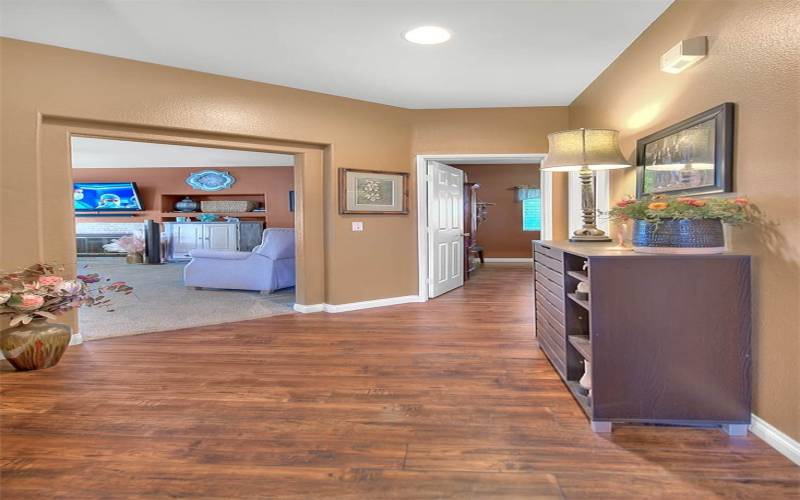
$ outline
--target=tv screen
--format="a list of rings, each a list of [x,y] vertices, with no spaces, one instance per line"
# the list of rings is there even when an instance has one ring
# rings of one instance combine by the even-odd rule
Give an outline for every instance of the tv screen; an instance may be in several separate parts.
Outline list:
[[[73,190],[74,210],[79,211],[141,211],[142,209],[135,183],[131,182],[122,182],[120,183],[74,183]]]

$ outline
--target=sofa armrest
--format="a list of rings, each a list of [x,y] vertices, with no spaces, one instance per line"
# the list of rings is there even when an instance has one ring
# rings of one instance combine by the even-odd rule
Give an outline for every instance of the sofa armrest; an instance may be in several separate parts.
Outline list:
[[[190,251],[190,256],[193,258],[214,259],[231,260],[244,260],[254,255],[252,252],[216,250],[198,249]]]

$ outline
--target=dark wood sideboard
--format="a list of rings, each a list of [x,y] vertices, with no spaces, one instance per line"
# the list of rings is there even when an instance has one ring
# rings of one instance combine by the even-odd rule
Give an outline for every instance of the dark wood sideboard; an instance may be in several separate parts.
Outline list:
[[[702,255],[648,255],[613,249],[610,243],[575,243],[556,241],[533,241],[536,330],[538,344],[586,414],[595,432],[610,432],[614,422],[720,426],[731,435],[746,434],[750,420],[751,382],[750,376],[751,352],[750,256],[736,254]],[[592,389],[590,396],[579,384],[585,359],[591,361]],[[573,293],[581,280],[590,285],[589,300],[582,300]]]

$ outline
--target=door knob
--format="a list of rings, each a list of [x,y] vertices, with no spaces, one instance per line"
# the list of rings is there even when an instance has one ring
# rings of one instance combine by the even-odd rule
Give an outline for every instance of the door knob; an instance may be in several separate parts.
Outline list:
[[[470,237],[471,235],[471,233],[462,233],[462,236],[466,237]]]

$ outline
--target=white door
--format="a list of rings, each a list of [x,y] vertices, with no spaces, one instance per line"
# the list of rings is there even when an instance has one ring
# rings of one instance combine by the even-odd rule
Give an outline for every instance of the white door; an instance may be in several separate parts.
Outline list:
[[[234,224],[204,224],[203,238],[204,240],[202,248],[213,250],[237,250],[237,226]]]
[[[191,250],[202,247],[202,224],[177,223],[175,224],[170,224],[170,228],[169,235],[172,248],[172,258],[177,259],[181,259],[190,258],[190,254]]]
[[[429,297],[435,297],[464,285],[463,264],[464,253],[463,216],[463,196],[464,172],[458,169],[435,161],[428,161],[428,223]]]

